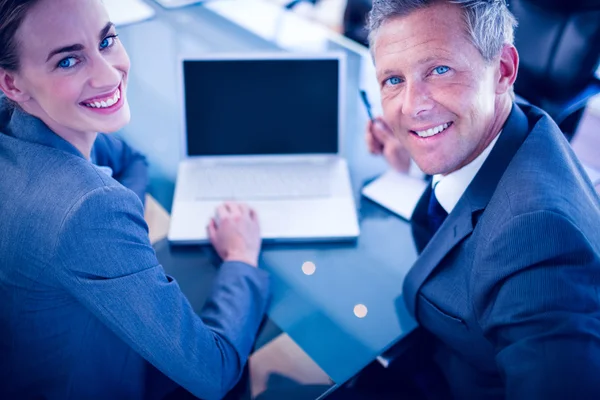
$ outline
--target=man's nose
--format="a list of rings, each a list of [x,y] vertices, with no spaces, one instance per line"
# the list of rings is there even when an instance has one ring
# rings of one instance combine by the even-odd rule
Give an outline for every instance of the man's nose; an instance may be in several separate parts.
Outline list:
[[[409,82],[407,81],[402,102],[401,110],[404,115],[412,117],[417,117],[433,108],[433,100],[432,100],[426,82]]]

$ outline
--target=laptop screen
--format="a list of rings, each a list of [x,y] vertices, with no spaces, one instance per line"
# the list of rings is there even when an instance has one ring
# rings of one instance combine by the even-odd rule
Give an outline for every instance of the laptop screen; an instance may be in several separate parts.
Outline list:
[[[185,60],[183,66],[187,147],[187,155],[192,156],[320,154],[338,153],[339,59],[259,59]]]

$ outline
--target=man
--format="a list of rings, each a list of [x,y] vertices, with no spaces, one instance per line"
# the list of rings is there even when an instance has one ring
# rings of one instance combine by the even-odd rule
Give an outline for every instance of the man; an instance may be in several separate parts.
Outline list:
[[[419,202],[411,221],[420,256],[404,281],[404,302],[431,341],[426,344],[433,365],[440,370],[449,391],[442,398],[475,399],[513,398],[534,399],[573,398],[600,398],[600,285],[600,200],[558,127],[545,113],[532,106],[516,106],[512,89],[518,70],[518,53],[512,43],[516,23],[503,0],[379,0],[374,2],[369,21],[370,42],[382,99],[383,117],[367,128],[367,142],[372,152],[382,153],[396,169],[407,169],[411,157],[425,173],[433,176],[432,183]],[[431,379],[423,378],[421,387],[431,386]]]

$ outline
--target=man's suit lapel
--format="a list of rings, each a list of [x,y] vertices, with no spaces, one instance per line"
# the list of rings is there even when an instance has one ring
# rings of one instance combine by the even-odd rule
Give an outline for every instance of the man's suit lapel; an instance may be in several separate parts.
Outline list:
[[[420,287],[429,275],[447,254],[463,239],[472,232],[473,228],[470,207],[461,205],[461,201],[447,218],[440,228],[429,241],[421,254],[405,278],[403,289],[404,296],[409,312],[415,316],[416,298],[417,294]],[[419,213],[427,212],[427,203],[425,200],[425,206],[419,205],[425,210],[420,210]],[[421,226],[418,230],[425,230]],[[422,197],[420,203],[424,202]],[[427,191],[431,194],[431,189]],[[414,233],[417,228],[413,228]]]
[[[423,251],[405,278],[403,289],[403,294],[409,313],[415,316],[417,296],[421,286],[448,253],[473,231],[475,216],[484,210],[493,194],[504,171],[528,134],[528,123],[527,118],[521,109],[513,104],[513,108],[504,126],[503,131],[492,151],[456,206],[433,237],[427,236],[427,207],[431,191],[431,186],[427,189],[421,198],[412,217],[413,231],[417,247]]]

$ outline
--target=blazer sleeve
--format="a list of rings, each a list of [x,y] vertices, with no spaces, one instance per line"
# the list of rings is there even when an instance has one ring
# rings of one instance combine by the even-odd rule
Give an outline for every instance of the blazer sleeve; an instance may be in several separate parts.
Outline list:
[[[113,178],[123,185],[136,193],[144,205],[146,190],[148,183],[148,164],[144,155],[130,146],[124,141],[113,135],[99,134],[98,135],[93,147],[93,155],[97,165],[109,167],[113,170]]]
[[[57,240],[55,265],[59,266],[57,273],[66,290],[134,350],[169,378],[199,398],[208,399],[220,399],[238,381],[252,347],[255,335],[266,309],[269,280],[265,272],[242,263],[228,262],[221,266],[212,295],[198,317],[176,282],[164,272],[149,241],[141,204],[133,192],[117,186],[99,188],[87,194],[74,205],[66,217]]]
[[[486,247],[486,256],[476,262],[485,265],[485,272],[479,276],[479,285],[485,289],[478,294],[480,323],[487,338],[495,347],[497,364],[505,380],[507,399],[585,398],[600,399],[600,384],[597,377],[600,366],[600,304],[598,290],[600,283],[600,258],[597,245],[566,217],[550,211],[538,211],[514,217],[504,224]]]

